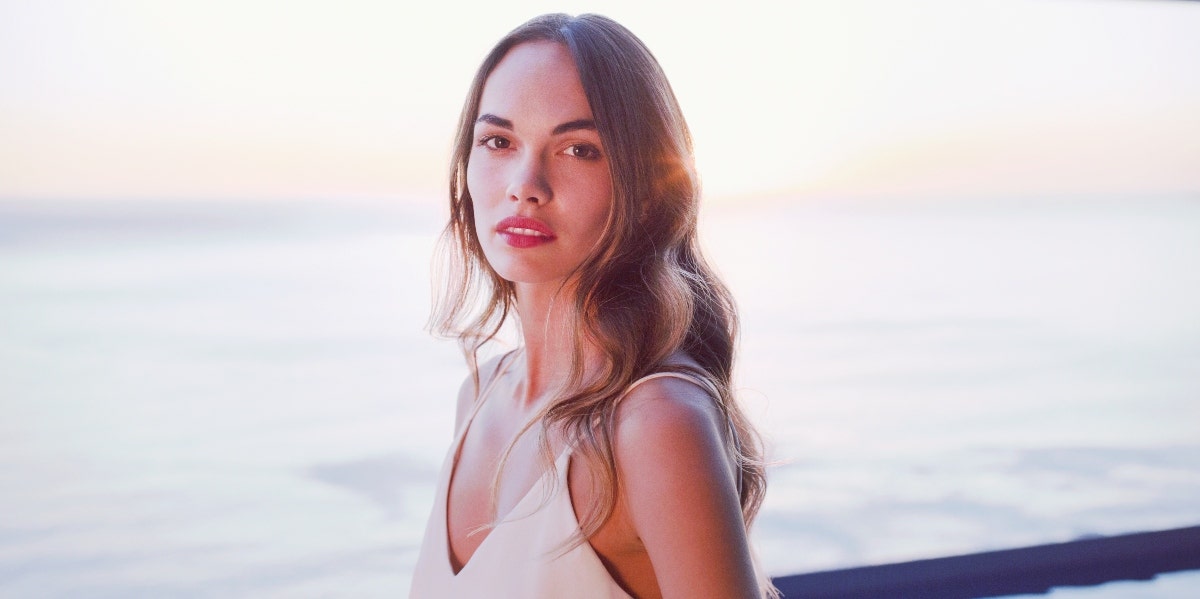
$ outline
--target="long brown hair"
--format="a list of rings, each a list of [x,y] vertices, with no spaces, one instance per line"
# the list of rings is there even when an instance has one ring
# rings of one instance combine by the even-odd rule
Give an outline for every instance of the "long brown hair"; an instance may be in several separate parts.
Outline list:
[[[598,375],[583,381],[583,344],[576,342],[568,394],[553,402],[541,415],[542,431],[561,430],[585,463],[596,487],[605,491],[582,513],[580,543],[595,533],[612,514],[618,495],[613,439],[616,405],[633,381],[657,371],[685,371],[701,379],[724,419],[729,460],[737,467],[740,504],[747,529],[762,503],[766,484],[760,439],[735,400],[731,384],[738,315],[730,293],[703,258],[697,240],[698,181],[694,169],[691,137],[676,98],[658,62],[640,40],[624,27],[603,16],[552,14],[534,18],[506,35],[489,53],[476,73],[460,118],[450,177],[450,220],[443,233],[441,255],[448,260],[430,323],[435,332],[458,339],[478,382],[478,349],[494,338],[515,306],[514,286],[489,267],[476,234],[472,199],[465,181],[482,90],[490,73],[512,48],[525,42],[550,41],[565,45],[575,61],[608,161],[614,197],[607,228],[592,254],[571,274],[569,305],[577,319],[578,335],[600,348],[603,360]],[[679,350],[691,357],[699,367],[668,363],[668,358]],[[543,435],[543,456],[549,458],[549,447]]]

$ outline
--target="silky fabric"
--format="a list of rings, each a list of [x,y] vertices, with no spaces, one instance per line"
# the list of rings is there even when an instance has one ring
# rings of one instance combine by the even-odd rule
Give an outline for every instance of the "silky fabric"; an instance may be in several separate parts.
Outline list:
[[[632,599],[614,580],[589,544],[583,543],[565,550],[565,542],[580,530],[569,493],[567,478],[570,452],[565,449],[555,461],[552,472],[539,479],[511,511],[493,529],[479,533],[487,535],[457,575],[452,569],[448,539],[447,504],[450,479],[457,461],[459,449],[474,417],[495,383],[508,368],[506,363],[486,386],[448,451],[438,481],[435,501],[414,571],[409,599],[471,599],[475,598],[518,599]],[[633,383],[629,389],[645,381],[666,376],[681,378],[703,386],[696,378],[681,373],[665,372],[649,375]],[[546,499],[547,485],[554,485],[553,495]]]

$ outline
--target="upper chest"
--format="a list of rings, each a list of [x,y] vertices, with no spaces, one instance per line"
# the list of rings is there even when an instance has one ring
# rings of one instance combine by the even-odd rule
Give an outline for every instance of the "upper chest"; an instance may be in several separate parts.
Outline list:
[[[582,459],[572,456],[561,460],[564,443],[550,439],[548,450],[541,445],[541,426],[538,422],[517,437],[529,418],[503,408],[497,400],[503,395],[482,406],[468,424],[451,467],[446,509],[446,526],[451,561],[455,571],[465,567],[487,538],[503,527],[505,518],[524,502],[531,508],[521,507],[520,517],[546,500],[543,490],[563,494],[549,497],[549,501],[566,501],[573,516],[560,541],[571,535],[601,497],[603,480],[594,480]],[[610,572],[641,559],[648,565],[648,560],[619,500],[613,515],[586,541]],[[548,461],[553,463],[548,473]]]

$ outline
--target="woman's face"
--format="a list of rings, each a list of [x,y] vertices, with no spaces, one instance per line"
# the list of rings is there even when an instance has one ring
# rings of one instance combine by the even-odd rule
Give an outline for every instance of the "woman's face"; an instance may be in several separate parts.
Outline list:
[[[488,263],[502,278],[517,283],[559,283],[586,258],[601,237],[613,200],[607,158],[574,62],[565,46],[551,42],[523,43],[511,49],[487,78],[482,93],[467,170],[467,186],[473,202],[476,231]]]

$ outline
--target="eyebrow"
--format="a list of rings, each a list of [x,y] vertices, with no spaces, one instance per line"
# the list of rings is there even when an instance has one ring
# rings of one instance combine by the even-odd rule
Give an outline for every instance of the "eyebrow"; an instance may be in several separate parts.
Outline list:
[[[513,130],[514,127],[512,121],[490,114],[487,113],[480,115],[476,122],[479,123],[486,123],[509,130]]]
[[[591,119],[578,119],[564,123],[555,127],[552,131],[552,135],[558,135],[569,132],[579,130],[597,130],[595,122]],[[505,129],[510,130],[514,129],[513,121],[488,113],[479,116],[476,123],[485,123]]]
[[[596,130],[596,126],[593,120],[589,119],[578,119],[558,125],[552,131],[553,136],[577,130]]]

